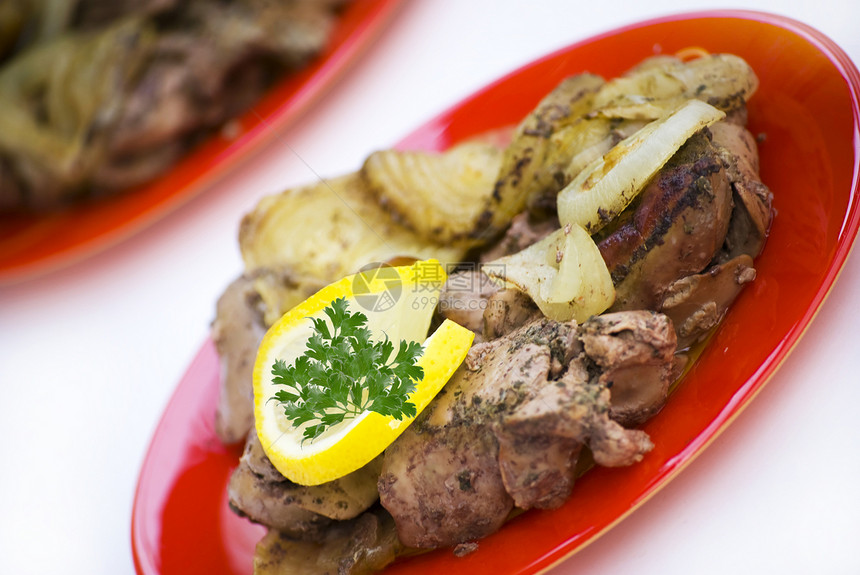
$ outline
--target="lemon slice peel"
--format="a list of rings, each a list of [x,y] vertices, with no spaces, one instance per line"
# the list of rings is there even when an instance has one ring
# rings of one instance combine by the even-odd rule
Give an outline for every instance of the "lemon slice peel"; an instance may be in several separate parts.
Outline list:
[[[276,469],[293,482],[305,485],[316,485],[337,479],[362,467],[371,461],[399,436],[414,419],[405,417],[400,420],[369,411],[331,427],[313,441],[302,441],[302,426],[296,427],[279,412],[277,401],[269,401],[275,390],[270,373],[273,362],[284,355],[295,356],[302,352],[312,328],[309,317],[319,317],[330,302],[339,297],[345,297],[354,303],[353,287],[357,276],[349,276],[326,287],[288,312],[270,328],[259,348],[254,370],[255,426],[264,450]],[[424,301],[438,301],[438,294],[446,277],[439,263],[433,259],[395,268],[403,286],[414,285],[415,289],[402,295],[398,305],[386,311],[370,313],[377,318],[375,325],[389,326],[400,333],[385,333],[393,340],[403,339],[402,332],[409,332],[411,341],[423,341],[436,306],[415,305]],[[416,363],[424,369],[424,376],[408,399],[416,406],[416,418],[442,388],[463,361],[474,339],[475,333],[447,319],[424,343],[422,353]],[[391,287],[391,277],[387,281],[369,273],[366,278],[367,293],[380,293]],[[378,328],[373,330],[374,337],[383,337]],[[384,322],[379,318],[390,315]]]

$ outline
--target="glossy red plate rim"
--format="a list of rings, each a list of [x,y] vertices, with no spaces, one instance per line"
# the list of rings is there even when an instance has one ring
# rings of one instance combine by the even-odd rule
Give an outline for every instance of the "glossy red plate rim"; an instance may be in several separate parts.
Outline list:
[[[527,512],[481,542],[478,551],[459,560],[444,550],[396,562],[385,573],[435,573],[443,571],[478,573],[537,573],[552,567],[586,545],[645,502],[674,477],[725,429],[767,382],[808,327],[838,277],[860,228],[860,74],[845,53],[823,34],[802,23],[781,16],[749,11],[709,11],[661,18],[631,25],[582,41],[532,63],[495,82],[422,126],[400,142],[403,148],[443,148],[480,131],[515,122],[534,105],[524,101],[488,119],[479,112],[492,100],[503,100],[527,83],[539,83],[569,54],[582,55],[619,39],[640,47],[634,55],[604,53],[606,70],[617,73],[643,57],[641,34],[666,29],[685,32],[691,38],[703,38],[709,50],[717,51],[732,38],[709,38],[713,26],[726,25],[728,30],[770,32],[786,43],[778,48],[809,55],[809,75],[798,74],[790,79],[813,84],[789,87],[810,96],[806,102],[777,98],[782,92],[765,85],[771,71],[762,69],[762,92],[772,93],[766,106],[750,102],[751,127],[755,133],[757,116],[770,128],[762,145],[762,177],[774,190],[778,214],[764,255],[756,262],[760,278],[744,291],[702,355],[663,411],[644,427],[655,439],[656,449],[639,464],[624,469],[593,469],[577,483],[572,498],[560,510]],[[163,532],[188,511],[205,508],[220,526],[221,546],[230,573],[250,572],[250,564],[241,561],[262,531],[226,514],[223,490],[230,465],[235,465],[237,452],[217,443],[211,423],[217,389],[217,357],[211,342],[204,344],[165,411],[143,465],[134,504],[132,523],[132,544],[138,572],[149,574],[175,572],[162,566],[168,544]],[[821,98],[837,97],[846,107],[809,116]],[[193,489],[176,487],[206,462],[213,462]],[[764,340],[754,353],[738,353],[741,342]],[[780,130],[785,130],[796,149],[780,149]],[[791,173],[793,158],[807,162],[804,173]],[[228,535],[246,539],[231,555]],[[206,488],[213,503],[205,506],[195,490]],[[686,44],[653,47],[668,52],[690,45]],[[818,194],[801,195],[797,189],[807,185]],[[790,167],[780,175],[775,160],[783,161]],[[781,125],[782,114],[792,114],[792,124]],[[751,324],[750,318],[767,320],[765,325]],[[707,367],[715,363],[721,366],[719,375]],[[188,499],[170,498],[181,490]],[[770,157],[778,147],[784,156]],[[624,494],[613,499],[607,493]]]
[[[239,135],[233,139],[217,133],[188,154],[167,172],[149,184],[120,193],[113,197],[74,206],[59,212],[34,216],[22,215],[0,215],[0,285],[17,283],[66,267],[100,252],[132,236],[181,207],[270,143],[294,122],[329,90],[372,44],[402,4],[402,0],[353,0],[338,17],[327,48],[306,67],[288,74],[274,86],[248,111],[235,120]]]

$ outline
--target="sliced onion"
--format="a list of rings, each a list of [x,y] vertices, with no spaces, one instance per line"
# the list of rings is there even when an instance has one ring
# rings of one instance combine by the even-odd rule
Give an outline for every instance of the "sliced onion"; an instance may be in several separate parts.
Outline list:
[[[700,100],[689,100],[667,116],[648,124],[631,136],[620,142],[601,158],[597,159],[580,172],[577,177],[558,194],[558,213],[562,225],[571,224],[582,226],[588,233],[593,234],[623,211],[651,179],[693,134],[725,117],[725,113]]]
[[[546,316],[557,321],[575,320],[581,322],[608,309],[615,300],[615,291],[609,272],[596,244],[583,228],[573,225],[558,230],[537,243],[515,254],[496,260],[483,268],[484,272],[496,282],[528,294]]]

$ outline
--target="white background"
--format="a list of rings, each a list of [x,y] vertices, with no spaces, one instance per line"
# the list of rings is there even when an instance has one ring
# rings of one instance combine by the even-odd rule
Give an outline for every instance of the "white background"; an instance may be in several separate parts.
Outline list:
[[[195,201],[126,242],[72,267],[0,290],[0,573],[133,573],[129,528],[136,479],[148,442],[169,397],[207,333],[218,294],[241,269],[236,238],[239,218],[262,196],[293,185],[355,169],[370,151],[390,146],[411,129],[498,76],[548,52],[619,25],[675,12],[718,7],[710,2],[631,1],[601,2],[482,0],[405,0],[403,8],[361,61],[287,135]],[[555,569],[552,573],[723,574],[860,573],[860,489],[860,424],[853,413],[860,403],[860,355],[856,330],[860,312],[860,255],[855,250],[828,300],[795,351],[750,407],[680,476],[614,529]],[[750,1],[745,7],[786,14],[820,29],[860,62],[860,7],[846,0]]]

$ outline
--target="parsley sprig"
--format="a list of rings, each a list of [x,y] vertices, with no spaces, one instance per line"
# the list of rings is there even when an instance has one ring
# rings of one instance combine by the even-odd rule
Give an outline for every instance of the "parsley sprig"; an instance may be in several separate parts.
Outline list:
[[[297,427],[308,423],[303,432],[303,441],[315,439],[331,426],[355,417],[367,410],[399,419],[416,416],[416,406],[407,399],[424,375],[423,368],[415,364],[422,351],[420,343],[401,341],[395,355],[394,345],[386,335],[383,341],[373,342],[367,326],[367,316],[360,312],[350,313],[346,299],[338,298],[323,310],[329,321],[324,318],[312,318],[314,334],[309,339],[304,354],[288,367],[284,360],[276,360],[272,368],[273,384],[285,386],[272,397],[281,405],[287,418]]]

